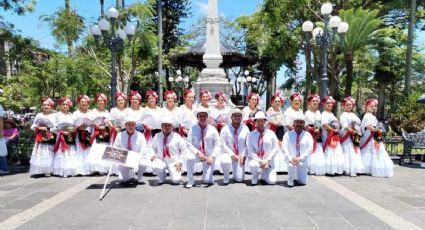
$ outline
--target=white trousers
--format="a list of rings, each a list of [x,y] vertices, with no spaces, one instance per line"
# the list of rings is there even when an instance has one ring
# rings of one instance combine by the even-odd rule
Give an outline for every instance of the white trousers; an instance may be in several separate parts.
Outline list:
[[[232,160],[231,156],[222,154],[220,157],[221,168],[222,168],[224,175],[225,178],[229,178],[230,171],[232,170],[232,178],[237,182],[243,182],[244,180],[245,170],[245,166],[243,165],[241,166],[238,159],[238,161],[236,161]]]
[[[176,184],[181,182],[182,176],[182,172],[177,172],[175,165],[176,165],[177,161],[165,160],[156,158],[152,163],[152,169],[153,173],[164,179],[166,178],[166,170],[168,170],[172,180],[172,182]]]
[[[212,183],[213,181],[213,176],[215,161],[214,159],[211,165],[210,165],[205,162],[207,161],[202,162],[203,169],[202,176],[203,183]],[[196,162],[200,160],[193,154],[187,154],[186,158],[186,162],[187,174],[189,180],[193,180],[193,176],[195,165]]]
[[[297,180],[298,183],[303,184],[307,184],[308,174],[308,166],[306,161],[302,162],[302,165],[294,166],[292,164],[288,164],[288,183],[293,184],[294,180]]]
[[[119,171],[119,178],[120,180],[125,182],[131,180],[129,179],[135,178],[135,173],[136,169],[134,169],[120,165],[118,169]],[[148,161],[144,159],[142,159],[139,164],[139,166],[137,170],[137,178],[139,182],[143,182],[143,174],[146,170],[148,166]]]
[[[274,160],[271,160],[270,167],[265,169],[262,169],[258,160],[251,160],[250,159],[249,164],[250,171],[252,175],[252,180],[253,184],[256,184],[259,178],[259,177],[261,173],[261,178],[268,184],[276,184],[277,176],[277,174],[274,163]]]

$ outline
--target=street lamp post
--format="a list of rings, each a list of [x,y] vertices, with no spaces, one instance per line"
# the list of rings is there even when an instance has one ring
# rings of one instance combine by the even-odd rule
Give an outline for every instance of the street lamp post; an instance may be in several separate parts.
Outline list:
[[[183,92],[184,90],[189,87],[189,82],[190,80],[188,76],[184,76],[183,78],[181,70],[177,70],[176,73],[177,76],[175,77],[170,76],[168,79],[168,80],[170,83],[170,87],[172,88],[175,86],[179,99],[180,102],[183,94]]]
[[[310,21],[305,21],[302,25],[302,29],[306,37],[307,44],[309,43],[312,37],[320,48],[321,75],[320,92],[320,98],[322,99],[329,94],[329,79],[327,71],[328,59],[327,55],[327,51],[329,47],[333,42],[336,35],[339,34],[341,40],[342,40],[349,27],[348,23],[342,22],[340,16],[331,16],[332,8],[333,8],[331,3],[324,3],[321,7],[321,13],[324,19],[324,27],[323,29],[319,27],[314,28],[314,24]],[[329,32],[329,26],[332,30],[332,32]]]
[[[124,29],[120,28],[115,32],[115,26],[117,19],[119,16],[119,11],[111,6],[108,11],[107,15],[109,19],[109,22],[106,18],[102,18],[97,25],[93,25],[90,29],[90,33],[94,36],[96,44],[98,45],[101,43],[106,46],[111,50],[111,104],[111,108],[115,107],[117,103],[113,99],[116,93],[117,84],[116,61],[116,56],[117,50],[124,49],[124,39],[127,37],[130,44],[132,38],[135,33],[135,26],[127,22]]]

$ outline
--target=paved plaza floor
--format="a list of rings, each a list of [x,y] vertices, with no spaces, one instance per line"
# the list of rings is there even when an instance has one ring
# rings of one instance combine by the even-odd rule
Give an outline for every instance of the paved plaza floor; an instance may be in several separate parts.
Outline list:
[[[117,177],[111,177],[112,187],[101,202],[99,198],[105,176],[64,178],[50,177],[30,178],[27,172],[0,177],[0,229],[177,229],[263,229],[267,230],[282,229],[423,229],[425,225],[425,169],[395,166],[395,177],[390,179],[374,178],[369,176],[351,177],[340,176],[334,177],[321,177],[309,176],[309,185],[290,188],[285,186],[287,175],[278,175],[278,185],[271,186],[263,185],[251,186],[239,183],[222,186],[222,175],[215,175],[216,184],[209,187],[200,186],[200,176],[197,177],[197,187],[186,189],[181,184],[177,186],[166,184],[157,187],[157,177],[145,176],[146,184],[123,186],[116,184]],[[246,180],[251,179],[248,174]]]

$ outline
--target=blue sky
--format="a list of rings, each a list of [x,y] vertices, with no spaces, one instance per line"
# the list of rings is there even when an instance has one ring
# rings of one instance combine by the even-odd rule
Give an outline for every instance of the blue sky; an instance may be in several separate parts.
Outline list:
[[[57,46],[55,40],[51,35],[49,26],[45,23],[41,23],[39,19],[40,15],[50,15],[63,6],[64,2],[63,0],[38,0],[38,2],[33,13],[28,13],[24,16],[18,16],[9,12],[0,12],[4,17],[6,21],[12,22],[23,36],[31,37],[38,41],[42,47],[45,47],[65,52],[66,48]],[[262,3],[262,0],[218,0],[219,4],[219,14],[227,17],[234,18],[243,15],[249,15],[256,11],[258,5]],[[76,9],[79,14],[85,18],[88,23],[92,23],[96,22],[100,14],[100,5],[98,0],[71,0],[71,6]],[[186,20],[182,25],[183,28],[188,29],[200,17],[207,12],[207,0],[191,0],[191,7],[192,17]],[[424,32],[416,32],[417,37],[415,43],[424,46],[425,36]],[[278,87],[284,81],[283,77],[285,69],[284,66],[278,74],[277,85]],[[106,10],[115,4],[115,0],[105,0],[105,10]],[[142,0],[126,0],[126,5]],[[304,57],[300,55],[300,60],[303,61]],[[304,73],[304,68],[299,72]]]
[[[50,15],[63,6],[64,2],[63,0],[38,0],[38,2],[33,13],[28,13],[24,16],[19,16],[9,12],[1,12],[4,16],[6,20],[13,23],[22,35],[34,38],[39,41],[41,46],[49,48],[54,48],[65,51],[64,47],[60,47],[55,46],[55,40],[50,34],[50,29],[46,23],[42,23],[38,18],[42,15]],[[262,2],[262,0],[219,0],[219,14],[234,18],[241,15],[250,15],[255,11],[258,4]],[[96,22],[100,14],[100,5],[98,0],[71,0],[71,6],[77,9],[78,14],[84,17],[87,22]],[[207,0],[193,0],[191,3],[191,11],[193,16],[185,21],[182,25],[183,28],[187,28],[207,11]],[[105,10],[115,5],[115,0],[105,0]],[[141,0],[126,0],[126,4],[130,4]]]

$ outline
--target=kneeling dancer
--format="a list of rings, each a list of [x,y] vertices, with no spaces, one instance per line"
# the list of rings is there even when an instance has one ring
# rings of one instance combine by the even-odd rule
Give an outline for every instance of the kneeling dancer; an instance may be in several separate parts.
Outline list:
[[[287,185],[291,187],[294,186],[294,180],[299,184],[307,184],[308,168],[308,163],[307,159],[312,152],[314,143],[311,134],[308,132],[304,131],[305,119],[303,115],[297,114],[294,118],[293,125],[294,129],[285,134],[282,142],[283,150],[289,162],[288,167],[288,178]]]

